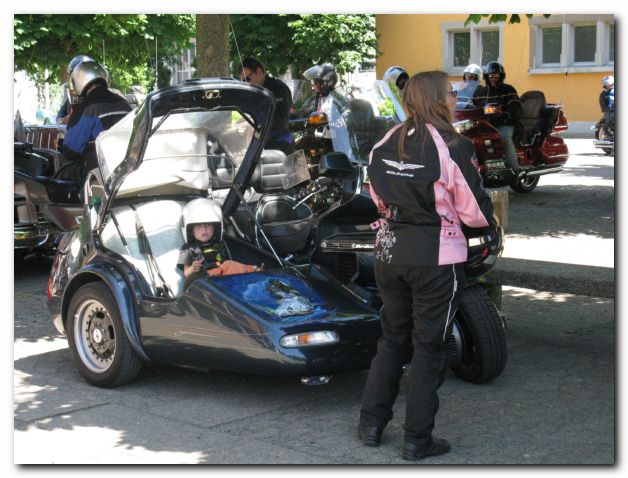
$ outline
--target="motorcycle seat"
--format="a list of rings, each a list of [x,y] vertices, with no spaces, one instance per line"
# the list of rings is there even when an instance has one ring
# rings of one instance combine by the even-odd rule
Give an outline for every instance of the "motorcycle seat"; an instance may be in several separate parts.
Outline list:
[[[543,91],[534,90],[526,92],[521,96],[522,112],[519,121],[522,127],[521,133],[520,144],[524,146],[532,145],[541,136],[543,129],[543,123],[545,119],[545,114],[546,100]]]
[[[288,172],[286,168],[286,155],[280,150],[264,150],[253,174],[250,184],[256,192],[261,194],[255,206],[255,212],[256,218],[277,253],[282,255],[300,252],[305,248],[314,223],[314,216],[310,208],[304,204],[296,205],[297,201],[283,190]],[[243,232],[250,237],[256,237],[263,242],[256,230],[252,233],[251,228],[256,229],[255,225],[238,210],[234,218]]]
[[[365,158],[368,154],[374,145],[378,135],[373,130],[376,126],[373,108],[369,102],[365,100],[355,99],[350,102],[347,117],[347,123],[349,130],[355,132],[355,139],[361,158]]]

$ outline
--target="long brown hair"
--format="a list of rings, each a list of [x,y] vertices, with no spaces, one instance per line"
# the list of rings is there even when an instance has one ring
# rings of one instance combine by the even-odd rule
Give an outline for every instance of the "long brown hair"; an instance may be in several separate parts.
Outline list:
[[[414,128],[417,132],[421,131],[423,135],[423,145],[430,134],[422,124],[430,124],[442,131],[449,132],[448,145],[456,144],[460,137],[453,127],[451,114],[447,104],[447,97],[450,87],[447,73],[440,71],[420,72],[411,77],[405,87],[403,98],[403,105],[409,118],[401,126],[398,147],[398,151],[401,158],[408,159],[404,144],[408,131]]]

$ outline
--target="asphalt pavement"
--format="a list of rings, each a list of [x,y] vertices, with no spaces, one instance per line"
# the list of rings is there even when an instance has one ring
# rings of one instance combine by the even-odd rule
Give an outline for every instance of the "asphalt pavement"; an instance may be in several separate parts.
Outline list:
[[[450,454],[426,459],[418,464],[506,464],[613,465],[616,461],[616,340],[614,286],[608,279],[614,276],[614,159],[597,154],[588,139],[568,140],[572,155],[564,173],[542,177],[539,186],[531,195],[509,194],[509,220],[504,256],[499,269],[504,281],[502,308],[508,319],[508,363],[502,375],[486,385],[468,384],[449,374],[440,391],[441,405],[434,434],[453,443]],[[13,378],[13,461],[18,464],[381,464],[408,465],[400,459],[405,380],[395,407],[395,416],[386,430],[380,448],[364,448],[355,436],[365,372],[336,375],[326,386],[308,387],[291,378],[271,378],[213,371],[202,372],[153,364],[144,368],[135,383],[112,390],[94,388],[83,381],[72,364],[66,339],[57,333],[47,315],[45,290],[50,261],[36,259],[14,267]]]

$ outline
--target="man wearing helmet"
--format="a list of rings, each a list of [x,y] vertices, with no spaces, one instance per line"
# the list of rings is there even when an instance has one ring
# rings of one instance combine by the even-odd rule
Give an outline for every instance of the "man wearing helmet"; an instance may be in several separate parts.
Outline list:
[[[69,116],[72,110],[72,106],[76,100],[76,98],[72,98],[69,91],[69,86],[67,82],[62,85],[64,88],[64,100],[62,105],[57,113],[56,118],[58,124],[68,124]],[[70,75],[76,66],[84,61],[95,61],[92,57],[85,55],[77,55],[69,63],[67,69],[68,76]]]
[[[482,68],[476,64],[469,64],[463,71],[462,79],[464,83],[464,87],[458,91],[457,97],[459,101],[467,102],[471,101],[473,94],[480,84],[480,79],[483,74]]]
[[[294,140],[289,130],[289,116],[292,105],[292,95],[288,86],[280,80],[267,75],[264,65],[255,58],[249,57],[242,60],[239,70],[240,80],[255,85],[264,87],[272,93],[275,99],[276,107],[271,127],[270,136],[265,146],[266,149],[275,149],[280,150],[287,154],[291,154],[295,151]]]
[[[505,145],[506,155],[506,159],[509,167],[515,172],[520,170],[515,147],[512,139],[515,123],[522,113],[522,104],[515,88],[508,84],[504,83],[506,75],[505,71],[502,65],[495,61],[491,61],[485,66],[483,74],[485,85],[477,88],[472,97],[473,103],[478,106],[484,107],[488,104],[496,104],[500,106],[502,111],[501,113],[487,115],[487,119],[499,132]]]
[[[199,198],[189,202],[183,210],[182,231],[186,242],[181,249],[177,265],[184,273],[187,285],[200,277],[226,275],[251,272],[262,270],[258,267],[243,264],[230,260],[223,260],[226,256],[222,240],[222,210],[216,201],[206,198]]]
[[[599,102],[601,110],[604,116],[604,127],[605,131],[609,136],[609,130],[612,125],[614,125],[614,76],[607,76],[602,79],[602,85],[603,89],[599,97]]]
[[[81,182],[85,179],[87,172],[98,166],[95,145],[95,140],[99,133],[110,128],[132,109],[124,98],[108,90],[108,73],[104,67],[95,61],[84,61],[74,67],[70,79],[70,87],[73,93],[81,100],[70,116],[62,150],[66,163],[61,169],[57,177]]]
[[[387,82],[392,85],[395,85],[403,93],[406,84],[409,79],[408,73],[402,68],[398,66],[394,66],[387,69],[383,76],[383,80]]]
[[[304,72],[303,75],[306,79],[312,82],[315,93],[315,98],[314,111],[321,111],[323,100],[326,97],[333,91],[338,81],[338,76],[334,66],[327,64],[323,64],[321,65],[314,65]]]

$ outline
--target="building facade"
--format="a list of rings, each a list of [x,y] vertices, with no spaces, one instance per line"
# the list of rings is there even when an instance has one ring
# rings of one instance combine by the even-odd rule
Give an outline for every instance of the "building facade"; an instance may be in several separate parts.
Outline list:
[[[603,76],[614,75],[615,41],[614,14],[552,14],[548,19],[538,14],[529,19],[523,15],[520,24],[495,23],[490,25],[486,19],[478,24],[463,25],[469,14],[377,14],[376,26],[379,37],[379,49],[382,54],[377,61],[377,77],[381,78],[386,69],[395,65],[402,66],[411,75],[417,72],[437,69],[447,72],[453,81],[460,80],[464,67],[471,63],[483,65],[490,61],[499,61],[506,69],[506,82],[513,85],[520,95],[529,90],[542,90],[548,102],[562,103],[569,121],[594,122],[601,116],[598,100]]]

